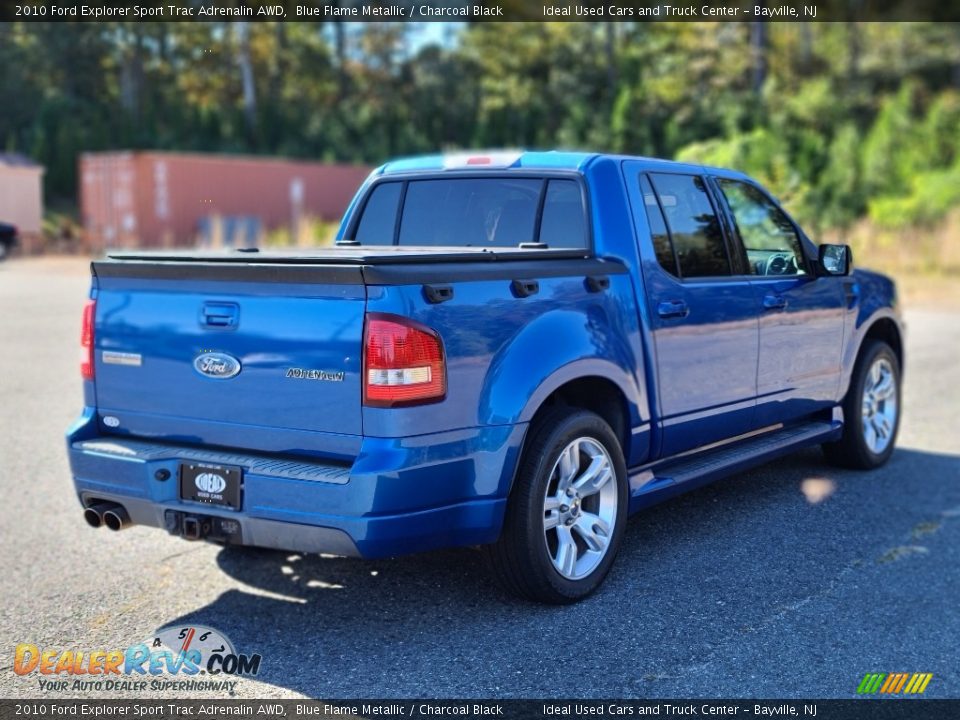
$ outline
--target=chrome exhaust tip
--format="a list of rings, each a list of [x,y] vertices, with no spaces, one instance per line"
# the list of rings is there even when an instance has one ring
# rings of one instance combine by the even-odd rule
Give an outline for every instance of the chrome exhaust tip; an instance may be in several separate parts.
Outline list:
[[[113,508],[112,503],[97,503],[84,509],[83,516],[88,525],[93,528],[98,528],[102,526],[104,522],[103,514]]]
[[[111,531],[118,531],[126,528],[132,525],[129,515],[123,506],[119,505],[111,505],[102,515],[103,522]]]

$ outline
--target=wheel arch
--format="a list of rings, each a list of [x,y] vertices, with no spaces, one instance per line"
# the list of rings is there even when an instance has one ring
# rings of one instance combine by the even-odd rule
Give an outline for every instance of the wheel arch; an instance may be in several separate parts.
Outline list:
[[[901,329],[892,317],[880,317],[870,324],[864,333],[857,354],[857,359],[861,356],[866,343],[871,340],[881,340],[890,346],[896,356],[902,374],[904,366],[903,341]]]
[[[888,308],[871,315],[855,329],[851,341],[844,350],[841,384],[839,390],[838,402],[841,402],[848,392],[856,366],[868,342],[872,340],[879,340],[889,344],[898,360],[902,377],[905,360],[905,352],[902,327],[899,318]]]
[[[618,440],[624,457],[629,457],[633,433],[633,407],[625,389],[607,375],[586,374],[564,380],[544,383],[522,413],[527,426],[510,480],[507,495],[512,492],[517,475],[531,438],[531,431],[543,417],[557,408],[565,407],[593,412],[605,420]]]

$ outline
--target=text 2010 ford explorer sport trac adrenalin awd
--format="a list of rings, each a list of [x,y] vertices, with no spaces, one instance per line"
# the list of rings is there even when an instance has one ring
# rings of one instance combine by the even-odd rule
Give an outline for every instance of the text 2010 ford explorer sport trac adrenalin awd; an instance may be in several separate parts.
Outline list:
[[[509,589],[549,603],[576,600],[598,587],[617,553],[628,514],[686,489],[807,445],[822,444],[829,459],[856,469],[878,467],[890,457],[898,429],[902,344],[893,283],[882,275],[851,269],[849,248],[814,244],[761,187],[738,172],[638,158],[551,152],[415,158],[389,163],[372,174],[345,215],[337,247],[296,253],[118,254],[93,263],[93,283],[82,332],[85,410],[67,436],[72,474],[89,524],[120,529],[132,524],[160,527],[185,538],[373,558],[449,546],[486,545],[493,569]]]

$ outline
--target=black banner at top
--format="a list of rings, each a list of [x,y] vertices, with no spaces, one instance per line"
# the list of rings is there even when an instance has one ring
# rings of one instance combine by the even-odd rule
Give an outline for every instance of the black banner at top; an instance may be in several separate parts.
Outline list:
[[[653,2],[641,0],[272,0],[265,2],[250,0],[141,0],[115,2],[111,0],[38,0],[34,2],[0,0],[0,21],[51,22],[189,22],[194,21],[233,22],[239,21],[288,22],[427,22],[584,21],[633,22],[684,21],[730,22],[876,22],[919,21],[960,22],[960,3],[929,0],[744,0]]]

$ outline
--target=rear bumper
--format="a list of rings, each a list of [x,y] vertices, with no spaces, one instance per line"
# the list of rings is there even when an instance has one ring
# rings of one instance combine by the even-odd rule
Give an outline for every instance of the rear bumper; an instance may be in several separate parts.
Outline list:
[[[438,548],[489,543],[498,537],[525,425],[474,428],[402,439],[364,438],[360,453],[352,464],[297,461],[228,450],[201,448],[99,434],[94,412],[88,409],[67,435],[71,471],[81,504],[86,506],[97,500],[123,504],[133,523],[176,531],[174,517],[195,516],[235,520],[240,530],[230,541],[245,545],[370,558],[404,554]],[[241,466],[244,472],[242,503],[239,511],[179,499],[179,463],[189,460]]]

